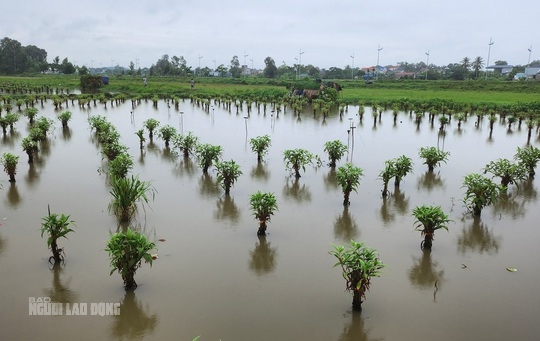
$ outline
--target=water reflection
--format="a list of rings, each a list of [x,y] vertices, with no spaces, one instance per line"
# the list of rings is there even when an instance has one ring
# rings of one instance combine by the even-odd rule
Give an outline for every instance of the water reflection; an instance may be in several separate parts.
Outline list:
[[[381,341],[385,338],[373,338],[369,337],[369,331],[365,327],[365,322],[360,312],[354,311],[350,313],[351,317],[351,322],[344,326],[343,331],[338,340],[341,341]]]
[[[522,182],[519,189],[521,194],[522,194],[526,202],[536,202],[537,200],[538,195],[537,191],[534,186],[533,179],[534,178],[528,178],[527,180]]]
[[[174,162],[175,161],[177,157],[177,153],[175,151],[170,149],[170,147],[164,147],[162,151],[162,159],[164,159],[170,162]]]
[[[385,224],[392,222],[395,218],[395,213],[402,214],[400,215],[408,214],[409,210],[409,197],[406,197],[404,193],[398,187],[394,187],[394,192],[384,198],[380,210],[380,214],[382,219]]]
[[[72,133],[71,128],[67,127],[63,127],[62,130],[62,137],[65,141],[69,141],[71,139],[72,135]]]
[[[419,189],[423,188],[427,190],[427,191],[431,193],[434,189],[440,190],[440,189],[444,190],[445,189],[445,185],[444,180],[440,177],[440,173],[439,172],[435,173],[432,171],[427,171],[427,172],[423,174],[418,178],[417,183],[417,188]]]
[[[266,182],[269,180],[270,174],[269,170],[268,169],[264,163],[260,162],[258,162],[256,166],[252,167],[252,169],[250,173],[250,175],[252,178]]]
[[[511,193],[506,192],[506,193],[501,194],[500,198],[493,205],[493,212],[498,215],[507,214],[513,219],[521,218],[525,216],[526,211],[525,207],[526,201],[522,196],[519,196],[519,189],[514,188]]]
[[[394,206],[397,210],[397,212],[403,215],[404,214],[408,214],[409,212],[409,197],[406,197],[405,195],[399,188],[395,187],[394,192],[390,196]]]
[[[125,295],[120,303],[120,315],[114,315],[114,321],[112,327],[112,335],[119,340],[135,340],[142,339],[146,336],[152,333],[158,324],[158,318],[157,314],[151,314],[148,305],[144,307],[140,300],[137,299],[134,290],[125,291]]]
[[[25,181],[28,185],[28,187],[34,187],[37,183],[39,180],[39,174],[36,169],[36,167],[34,163],[29,163],[29,166],[28,171],[25,177]]]
[[[327,191],[330,190],[340,189],[337,181],[336,174],[337,174],[335,168],[331,168],[329,172],[323,177],[325,188]]]
[[[437,263],[432,261],[431,256],[431,250],[423,250],[421,258],[413,258],[414,263],[409,272],[409,279],[412,285],[420,289],[433,289],[434,295],[434,301],[444,279],[444,270],[439,270]]]
[[[0,257],[2,253],[6,247],[6,241],[0,234]],[[2,225],[1,223],[0,226]]]
[[[50,156],[51,150],[51,145],[52,143],[48,140],[47,139],[40,142],[39,152],[41,156]],[[42,160],[40,157],[40,161]]]
[[[240,215],[240,211],[235,203],[233,198],[229,195],[225,195],[219,198],[216,203],[216,209],[214,212],[214,218],[217,220],[228,220],[233,223],[237,223],[239,219]]]
[[[308,188],[305,184],[299,185],[299,178],[292,179],[288,177],[285,185],[283,189],[283,193],[284,197],[293,199],[298,202],[307,202],[311,201],[311,193]]]
[[[20,134],[19,132],[15,130],[11,130],[9,134],[3,134],[2,137],[2,145],[5,147],[11,147],[11,148],[15,147],[15,142],[19,140],[20,138]]]
[[[250,251],[249,269],[253,272],[258,276],[264,275],[269,273],[275,270],[276,265],[276,261],[275,261],[277,253],[276,248],[271,248],[270,243],[266,240],[266,236],[258,236],[258,242],[256,242],[255,247],[252,251]]]
[[[146,152],[145,153],[144,149],[140,149],[140,151],[138,161],[140,165],[144,165],[145,164],[145,160]]]
[[[486,225],[482,222],[480,217],[474,217],[473,221],[468,226],[464,226],[461,233],[458,237],[457,242],[458,250],[461,254],[465,254],[469,252],[496,254],[500,248],[501,236],[495,237],[492,231],[486,227]]]
[[[202,175],[199,179],[199,192],[201,196],[206,197],[214,197],[220,194],[221,193],[221,189],[216,181],[214,181],[212,177],[208,174],[202,174]]]
[[[356,222],[354,218],[350,213],[348,209],[348,206],[344,206],[342,214],[336,217],[334,224],[334,233],[336,239],[341,239],[346,242],[348,242],[353,239],[356,240],[359,233]]]
[[[381,218],[385,224],[385,225],[395,220],[395,215],[393,211],[389,206],[389,203],[387,203],[391,200],[387,198],[389,197],[383,197],[383,201],[380,210],[380,214]]]
[[[71,304],[78,301],[78,294],[77,294],[69,288],[69,281],[63,283],[60,277],[63,270],[63,268],[60,263],[56,263],[52,266],[51,270],[53,273],[52,287],[48,289],[44,289],[45,296],[50,298],[52,302],[59,303],[67,303]]]
[[[15,208],[19,205],[21,201],[21,197],[18,190],[17,186],[15,182],[11,182],[10,184],[9,182],[9,188],[7,192],[7,201],[9,206]]]
[[[147,144],[146,148],[147,152],[154,155],[159,156],[160,153],[159,146],[155,144],[153,140],[151,138]]]
[[[189,176],[191,178],[193,177],[197,170],[197,166],[196,164],[191,158],[187,157],[181,157],[175,167],[173,173],[174,174],[179,177],[184,175],[184,174]]]

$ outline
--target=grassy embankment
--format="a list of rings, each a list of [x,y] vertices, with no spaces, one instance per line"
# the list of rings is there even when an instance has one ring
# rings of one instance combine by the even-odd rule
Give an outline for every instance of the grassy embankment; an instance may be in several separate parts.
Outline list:
[[[361,101],[368,104],[373,102],[396,101],[406,98],[411,101],[446,100],[461,104],[475,104],[510,105],[520,103],[540,102],[540,82],[532,81],[525,82],[491,81],[430,81],[418,80],[380,81],[373,84],[366,84],[362,81],[350,81],[338,81],[343,87],[339,97],[341,102],[355,104]],[[224,78],[195,78],[196,83],[194,91],[190,91],[189,78],[163,77],[149,77],[147,86],[143,85],[141,77],[121,76],[111,76],[110,85],[101,87],[100,92],[119,93],[124,93],[128,95],[148,95],[188,97],[192,94],[202,97],[226,97],[265,96],[270,98],[282,96],[288,93],[287,87],[294,82],[290,80],[276,80],[245,78],[238,79]],[[40,75],[33,77],[0,77],[0,83],[10,83],[25,87],[33,87],[46,86],[63,91],[77,89],[79,85],[79,77],[75,76],[49,75]]]

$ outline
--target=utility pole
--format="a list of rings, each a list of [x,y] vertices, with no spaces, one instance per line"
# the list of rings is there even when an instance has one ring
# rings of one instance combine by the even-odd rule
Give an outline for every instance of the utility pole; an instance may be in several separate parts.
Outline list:
[[[378,73],[379,63],[379,59],[380,51],[384,48],[380,47],[380,43],[378,46],[377,52],[378,50],[377,54],[377,58],[376,73],[376,80],[378,80]]]
[[[243,69],[244,67],[246,68],[246,72],[244,72],[244,76],[245,75],[247,74],[247,70],[246,57],[247,57],[250,55],[245,52],[244,53],[244,60]]]
[[[298,72],[298,76],[300,75],[301,59],[302,53],[303,55],[305,51],[302,51],[300,48],[299,53],[299,61]]]
[[[425,80],[429,79],[428,78],[429,64],[429,60],[430,52],[429,50],[425,53],[427,56],[426,69],[426,73]]]
[[[352,62],[351,77],[351,79],[355,80],[354,79],[354,53],[352,56],[351,54]]]
[[[485,78],[487,81],[488,74],[487,69],[489,66],[490,53],[491,47],[494,43],[492,40],[491,36],[490,38],[490,41],[488,45],[488,54],[485,73]]]

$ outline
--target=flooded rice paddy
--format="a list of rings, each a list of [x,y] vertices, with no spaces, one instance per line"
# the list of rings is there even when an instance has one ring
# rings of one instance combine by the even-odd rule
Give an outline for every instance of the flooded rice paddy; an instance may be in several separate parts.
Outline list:
[[[0,328],[1,340],[191,340],[200,335],[199,340],[536,340],[540,332],[538,283],[540,279],[538,179],[510,186],[507,198],[483,210],[481,218],[475,220],[463,206],[463,176],[481,171],[488,162],[501,158],[512,159],[518,147],[527,146],[527,127],[496,122],[491,139],[486,118],[478,126],[474,115],[459,128],[453,119],[442,136],[438,132],[438,122],[432,126],[426,116],[418,128],[413,117],[401,111],[395,124],[390,111],[374,121],[369,107],[360,122],[357,107],[349,107],[342,117],[336,114],[325,119],[308,109],[298,117],[290,109],[279,113],[254,109],[249,116],[245,106],[238,113],[214,103],[207,112],[186,100],[177,109],[161,100],[156,108],[144,101],[132,111],[131,103],[81,108],[75,103],[56,111],[50,101],[38,107],[40,115],[55,119],[55,130],[41,147],[39,159],[31,166],[19,145],[30,129],[24,116],[0,141],[1,154],[8,151],[20,156],[15,183],[9,183],[6,173],[0,173]],[[125,292],[119,273],[110,276],[109,258],[104,249],[109,236],[117,229],[116,218],[107,211],[110,197],[100,146],[86,119],[94,115],[104,115],[116,127],[134,159],[133,174],[151,182],[157,191],[155,199],[138,217],[136,224],[158,247],[159,257],[151,268],[144,263],[135,276],[139,287],[133,292]],[[179,157],[157,137],[141,151],[136,133],[150,117],[184,132],[192,132],[204,142],[223,146],[223,160],[235,160],[243,172],[228,198],[218,184],[213,167],[206,178],[194,159]],[[351,238],[376,249],[386,266],[380,278],[374,278],[361,313],[351,312],[351,297],[333,257],[328,254],[334,244],[347,244]],[[351,193],[349,208],[342,206],[343,196],[323,150],[325,142],[340,139],[350,150],[337,166],[349,161],[365,170],[357,193]],[[58,269],[48,265],[49,249],[38,231],[49,204],[52,212],[69,214],[76,225],[68,240],[59,241],[66,254],[66,263]],[[421,235],[413,228],[412,208],[423,205],[440,205],[452,220],[448,231],[437,231],[430,255],[420,249]],[[258,190],[276,193],[279,208],[269,224],[266,238],[257,238],[258,223],[249,210],[249,196]],[[403,155],[413,158],[413,173],[406,176],[397,191],[390,182],[391,195],[384,201],[381,196],[382,182],[378,177],[386,160]],[[30,297],[50,297],[52,302],[89,304],[86,316],[29,316]],[[322,167],[308,166],[297,181],[284,167],[283,150],[304,147],[324,160]],[[448,162],[430,174],[418,155],[419,147],[436,146],[451,153]],[[262,165],[250,149],[249,139],[267,133],[273,143]],[[90,304],[99,302],[120,304],[119,316],[91,315]],[[66,109],[74,114],[66,131],[55,116]],[[538,147],[537,133],[529,143]]]

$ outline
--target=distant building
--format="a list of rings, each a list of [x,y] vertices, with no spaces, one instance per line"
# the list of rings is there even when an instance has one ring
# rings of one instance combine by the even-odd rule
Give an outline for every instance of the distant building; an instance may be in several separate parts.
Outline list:
[[[363,71],[367,73],[372,73],[374,69],[376,74],[386,74],[388,70],[387,69],[386,67],[380,66],[371,66],[369,67],[365,67],[361,69]]]
[[[511,72],[512,72],[514,66],[512,65],[494,65],[486,67],[486,69],[490,69],[496,71],[501,71],[499,72],[503,75],[509,74]]]
[[[540,71],[540,66],[533,66],[529,67],[526,67],[524,73],[527,78],[534,78],[535,75],[539,75],[538,74]],[[537,77],[538,79],[538,76]]]
[[[399,79],[403,77],[412,78],[416,78],[416,73],[414,72],[396,72],[395,75],[395,79]]]

